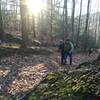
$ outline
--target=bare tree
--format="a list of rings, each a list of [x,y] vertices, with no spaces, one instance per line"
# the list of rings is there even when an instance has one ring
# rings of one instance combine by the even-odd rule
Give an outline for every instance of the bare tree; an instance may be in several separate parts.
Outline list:
[[[98,42],[97,42],[100,47],[100,14],[99,12],[99,16],[98,20],[99,18],[98,27]]]
[[[62,33],[63,33],[63,41],[65,41],[65,8],[64,8],[65,7],[65,4],[64,4],[64,6],[63,6],[63,15],[62,16],[63,16],[63,30],[62,30]],[[64,2],[65,3],[65,2]]]
[[[63,11],[63,40],[65,40],[65,34],[67,34],[67,15],[68,17],[67,13],[68,15],[67,8],[67,0],[64,0]]]
[[[95,46],[97,42],[97,33],[98,21],[98,13],[96,13],[96,19],[95,32]],[[99,11],[99,3],[98,1],[97,12]]]
[[[20,0],[20,7],[21,21],[21,26],[22,36],[23,42],[22,43],[22,47],[26,47],[27,46],[28,36],[28,28],[27,24],[28,20],[27,22],[28,14],[27,5],[25,3],[26,0]]]
[[[52,24],[53,16],[53,0],[50,0],[51,7],[50,8],[51,12],[50,10],[50,15],[51,19],[49,20],[51,20],[50,27],[50,33],[52,33],[53,28]]]
[[[86,44],[85,42],[85,48],[84,49],[88,48],[87,47],[88,41],[88,30],[89,18],[90,5],[91,0],[88,0],[87,11],[86,19],[85,26],[84,34],[86,35],[86,42],[85,40]]]
[[[67,9],[67,0],[64,0],[64,4],[65,14],[65,32],[67,35],[67,27],[68,29],[67,24],[68,20],[67,19],[68,14]]]
[[[71,17],[72,23],[72,42],[74,39],[74,23],[75,19],[74,21],[75,11],[75,0],[72,0],[73,5],[72,10],[72,19]]]
[[[1,0],[0,1],[0,39],[3,40],[4,39],[4,35],[3,22],[1,10]]]
[[[35,19],[34,14],[32,14],[32,18],[33,30],[34,38],[36,38],[35,26]]]
[[[80,27],[81,21],[82,9],[82,0],[80,2],[80,12],[79,19],[78,26],[77,39],[77,46],[79,42],[79,36],[81,28]]]

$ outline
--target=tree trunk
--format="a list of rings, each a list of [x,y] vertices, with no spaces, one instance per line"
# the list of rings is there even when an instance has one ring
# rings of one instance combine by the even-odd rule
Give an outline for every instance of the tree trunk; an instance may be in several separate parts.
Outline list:
[[[95,32],[95,46],[97,42],[97,27],[98,21],[98,17],[96,15],[96,21]]]
[[[63,33],[63,40],[65,42],[65,11],[64,11],[64,6],[63,6],[63,15],[62,16],[63,17],[63,23],[62,24],[63,25],[63,30],[62,30],[62,33]],[[64,2],[65,3],[65,2]],[[64,5],[65,5],[65,4]]]
[[[21,24],[22,38],[22,45],[20,46],[25,47],[27,46],[28,38],[28,21],[27,17],[28,19],[28,14],[27,5],[25,4],[26,0],[20,0],[20,8],[21,20]]]
[[[87,11],[86,21],[85,25],[85,29],[84,33],[86,36],[85,45],[84,49],[86,50],[86,49],[88,45],[88,29],[89,17],[90,5],[90,1],[92,0],[88,0]]]
[[[98,30],[98,47],[100,44],[100,13],[99,15],[99,19]]]
[[[79,41],[79,36],[81,28],[80,29],[81,21],[82,9],[82,0],[81,0],[80,5],[80,11],[79,20],[78,27],[77,38],[77,42],[76,43],[78,47]]]
[[[95,47],[97,43],[97,33],[98,21],[98,14],[96,14],[96,20],[95,33]],[[97,12],[99,12],[99,1],[98,3]]]
[[[36,38],[35,26],[35,18],[33,14],[32,15],[33,26],[33,30],[34,38]]]
[[[0,39],[3,40],[4,40],[4,33],[3,22],[1,10],[1,0],[0,1]]]
[[[68,14],[67,9],[67,0],[64,0],[64,4],[65,14],[65,34],[69,33],[67,31],[68,26],[67,28],[67,18]]]
[[[50,32],[52,35],[53,26],[52,25],[53,13],[53,2],[54,1],[50,0],[51,4],[51,13],[50,11],[51,15],[51,21],[50,25],[51,23],[50,28]]]
[[[74,22],[75,10],[75,0],[73,0],[73,4],[72,11],[72,42],[74,39]]]

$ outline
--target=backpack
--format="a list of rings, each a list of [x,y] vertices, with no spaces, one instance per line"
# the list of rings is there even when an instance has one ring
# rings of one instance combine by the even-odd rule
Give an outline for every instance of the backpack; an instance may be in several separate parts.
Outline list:
[[[72,46],[70,42],[68,41],[66,41],[64,45],[64,52],[69,52],[72,48]]]

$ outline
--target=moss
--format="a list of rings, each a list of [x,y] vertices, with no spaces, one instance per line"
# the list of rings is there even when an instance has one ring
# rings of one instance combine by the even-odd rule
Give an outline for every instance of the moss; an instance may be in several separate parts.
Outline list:
[[[33,54],[38,55],[48,55],[52,53],[52,52],[46,49],[38,48],[40,49],[35,48],[37,49],[25,48],[14,48],[13,46],[13,48],[9,46],[10,47],[0,47],[0,58],[11,56],[13,56],[15,54],[24,56],[35,55]]]
[[[95,73],[90,75],[90,72],[82,74],[81,77],[79,75],[79,79],[78,77],[77,81],[75,77],[71,78],[69,78],[66,82],[66,78],[67,78],[69,77],[65,74],[67,73],[61,72],[56,73],[58,72],[54,73],[52,73],[47,75],[43,81],[41,82],[39,86],[38,86],[28,95],[26,100],[91,100],[95,98],[96,98],[96,93],[98,93],[99,95],[100,92],[96,92],[99,91],[100,91],[100,89],[95,85],[98,84],[94,82],[97,80],[90,78],[90,77],[94,76]],[[98,100],[100,99],[96,99],[94,100]],[[99,80],[98,82],[100,82]],[[34,97],[33,95],[34,93]],[[91,76],[88,76],[89,75]],[[87,77],[89,78],[86,78]],[[90,80],[92,81],[89,81]],[[36,98],[37,97],[39,98]]]

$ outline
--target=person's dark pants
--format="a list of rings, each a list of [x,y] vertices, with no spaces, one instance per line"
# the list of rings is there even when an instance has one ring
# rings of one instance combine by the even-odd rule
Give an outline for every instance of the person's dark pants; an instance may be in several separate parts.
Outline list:
[[[64,61],[65,65],[67,62],[67,57],[71,58],[70,59],[70,65],[72,65],[72,52],[70,53],[65,53],[64,55],[64,59],[65,63]]]
[[[64,57],[64,53],[61,53],[61,64],[63,65],[65,61],[63,60],[65,60]]]
[[[61,63],[63,66],[64,60],[64,53],[61,52]]]

